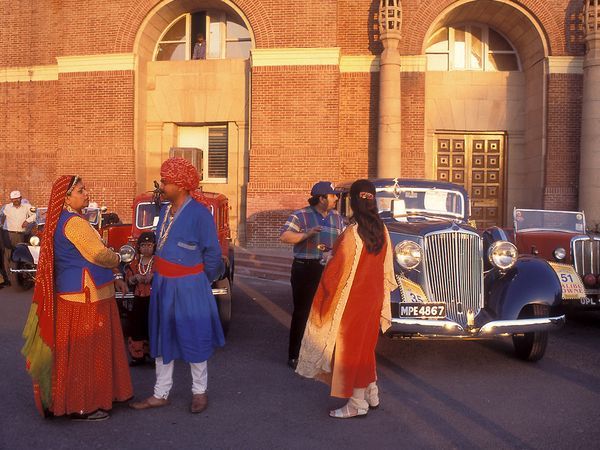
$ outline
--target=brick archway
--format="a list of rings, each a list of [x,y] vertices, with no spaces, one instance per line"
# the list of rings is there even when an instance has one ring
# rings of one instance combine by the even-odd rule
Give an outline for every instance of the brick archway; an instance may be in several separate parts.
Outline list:
[[[127,53],[135,51],[136,39],[145,20],[166,5],[172,3],[177,0],[133,0],[128,10],[124,15],[115,39],[114,48],[114,53]],[[260,1],[254,0],[236,0],[227,2],[240,10],[250,24],[254,38],[256,47],[266,48],[274,46],[272,26],[268,19],[268,15],[266,10]]]
[[[539,38],[544,42],[546,55],[563,55],[566,51],[566,43],[563,24],[555,19],[561,15],[545,2],[534,0],[511,1],[505,0],[485,0],[489,2],[511,8],[526,17],[537,30]],[[406,24],[403,29],[402,52],[410,55],[423,54],[428,34],[441,17],[454,9],[472,3],[474,8],[475,0],[434,0],[429,2],[423,2],[410,18],[406,18]]]

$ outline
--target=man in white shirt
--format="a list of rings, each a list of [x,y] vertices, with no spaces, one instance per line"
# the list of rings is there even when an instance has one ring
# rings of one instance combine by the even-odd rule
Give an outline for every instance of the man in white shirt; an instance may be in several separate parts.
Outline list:
[[[26,227],[35,221],[36,216],[31,210],[31,205],[22,201],[22,197],[20,192],[16,190],[10,193],[10,197],[11,203],[4,205],[0,219],[0,223],[7,232],[11,249],[6,249],[4,257],[5,267],[9,267],[9,263],[12,251],[18,243],[24,242]]]

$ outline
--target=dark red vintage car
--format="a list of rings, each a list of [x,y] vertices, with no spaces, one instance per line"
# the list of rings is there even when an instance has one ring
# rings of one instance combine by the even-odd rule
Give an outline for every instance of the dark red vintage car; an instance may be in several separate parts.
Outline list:
[[[232,295],[231,288],[233,283],[234,269],[234,256],[233,249],[230,245],[231,239],[229,223],[229,204],[226,196],[218,193],[203,192],[202,202],[209,210],[213,216],[217,230],[218,237],[221,247],[225,268],[225,272],[221,278],[213,283],[212,290],[217,302],[220,317],[224,332],[227,332],[231,318],[232,302]],[[102,228],[102,236],[109,246],[116,250],[122,249],[126,245],[130,245],[133,249],[140,234],[146,231],[154,231],[158,222],[160,206],[155,200],[154,192],[146,192],[135,197],[133,204],[132,224],[113,224]],[[127,294],[124,299],[132,298],[132,294]],[[163,205],[168,203],[162,201]]]
[[[513,213],[514,224],[513,237],[515,243],[520,254],[531,254],[544,258],[552,265],[560,279],[563,287],[563,299],[562,306],[581,309],[600,309],[600,235],[586,232],[585,212],[571,211],[562,211],[527,209],[515,209]]]

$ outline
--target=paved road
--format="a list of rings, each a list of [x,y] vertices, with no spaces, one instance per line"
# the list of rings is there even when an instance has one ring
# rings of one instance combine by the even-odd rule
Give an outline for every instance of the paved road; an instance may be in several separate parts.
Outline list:
[[[239,278],[236,285],[234,322],[226,345],[209,363],[209,409],[201,415],[191,415],[188,411],[191,378],[184,364],[177,364],[171,405],[161,409],[138,412],[123,406],[116,407],[110,420],[97,423],[72,422],[67,419],[42,420],[34,409],[29,381],[19,354],[21,331],[30,302],[30,293],[20,293],[11,288],[0,291],[0,356],[5,371],[0,388],[0,448],[120,448],[390,448],[598,448],[600,439],[600,313],[572,318],[566,327],[551,337],[546,357],[535,365],[513,359],[510,342],[398,341],[382,338],[378,347],[378,364],[382,405],[365,418],[344,421],[327,418],[327,410],[343,403],[329,397],[325,385],[298,377],[285,365],[289,316],[290,287],[283,283]],[[132,375],[136,395],[143,397],[151,393],[154,377],[152,368],[133,368]]]

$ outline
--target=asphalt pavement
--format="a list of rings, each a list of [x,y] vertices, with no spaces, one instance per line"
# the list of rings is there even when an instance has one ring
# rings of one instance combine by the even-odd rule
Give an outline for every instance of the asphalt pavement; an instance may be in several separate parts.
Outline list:
[[[66,418],[42,419],[34,407],[30,382],[19,352],[22,343],[21,332],[31,300],[31,292],[20,292],[13,288],[0,290],[0,356],[5,372],[0,389],[0,449],[37,448],[52,449],[107,448],[123,449],[254,448],[407,448],[540,448],[590,449],[600,447],[600,313],[588,313],[569,318],[566,327],[551,336],[546,357],[538,363],[526,363],[513,358],[511,341],[409,341],[380,338],[377,353],[381,406],[361,419],[341,420],[328,418],[328,410],[343,405],[343,400],[329,398],[326,385],[298,377],[287,366],[287,338],[292,291],[287,283],[239,277],[234,288],[234,317],[226,345],[209,362],[209,408],[200,415],[189,414],[191,377],[185,363],[177,362],[170,406],[148,411],[135,411],[122,404],[114,407],[110,420],[95,423],[73,422]],[[134,367],[131,371],[136,396],[141,399],[153,393],[154,373],[151,367]]]

